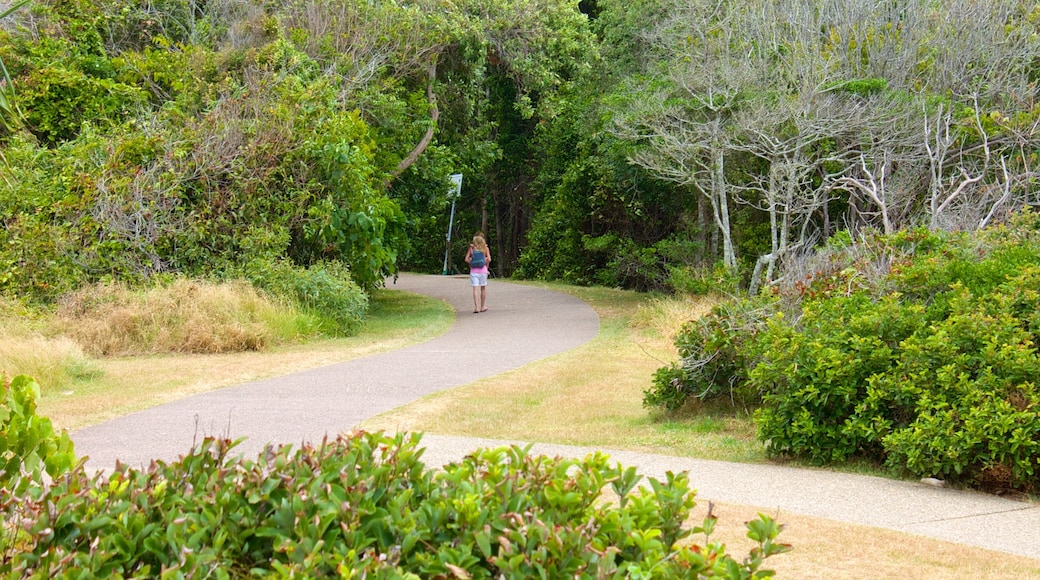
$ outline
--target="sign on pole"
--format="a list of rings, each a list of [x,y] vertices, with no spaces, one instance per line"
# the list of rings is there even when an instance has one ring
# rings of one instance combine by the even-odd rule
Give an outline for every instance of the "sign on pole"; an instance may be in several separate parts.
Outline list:
[[[461,196],[461,188],[463,175],[459,173],[449,175],[452,185],[449,191],[449,197],[451,200],[451,206],[448,230],[446,236],[446,247],[442,275],[447,275],[451,246],[451,239],[456,201]]]

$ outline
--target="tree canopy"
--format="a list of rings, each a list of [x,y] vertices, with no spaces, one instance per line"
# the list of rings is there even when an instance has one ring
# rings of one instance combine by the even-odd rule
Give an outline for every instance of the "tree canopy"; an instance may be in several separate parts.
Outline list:
[[[229,278],[285,260],[303,266],[331,260],[346,263],[355,281],[370,289],[401,269],[438,272],[447,249],[454,270],[465,250],[448,246],[450,174],[465,175],[452,238],[464,240],[478,228],[489,235],[497,273],[644,288],[676,288],[699,275],[727,272],[755,289],[781,276],[783,262],[841,230],[976,229],[1001,221],[1015,208],[1036,203],[1038,7],[1024,0],[956,1],[774,0],[490,0],[293,0],[277,3],[255,0],[40,0],[12,5],[0,18],[0,54],[6,74],[0,84],[0,292],[49,301],[84,283],[105,280],[145,281],[172,273]]]

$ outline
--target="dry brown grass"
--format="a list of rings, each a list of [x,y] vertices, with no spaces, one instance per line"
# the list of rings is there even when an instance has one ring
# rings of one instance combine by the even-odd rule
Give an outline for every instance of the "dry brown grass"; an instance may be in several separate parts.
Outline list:
[[[101,372],[97,365],[76,342],[64,337],[50,338],[37,334],[8,334],[4,329],[0,329],[0,373],[12,377],[25,374],[36,378],[41,384],[64,385],[79,379],[95,376]]]
[[[358,335],[275,346],[265,351],[212,354],[164,354],[90,359],[100,372],[94,380],[61,383],[40,381],[42,393],[39,411],[50,418],[56,427],[74,430],[131,412],[219,388],[291,373],[404,347],[432,338],[447,329],[453,319],[451,308],[437,300],[401,292],[380,290],[375,292],[364,328]],[[25,340],[24,331],[18,340]]]
[[[260,350],[273,342],[274,336],[267,322],[276,318],[285,310],[262,295],[246,282],[214,283],[180,279],[167,286],[141,291],[132,290],[123,285],[103,284],[89,287],[69,296],[58,311],[57,331],[75,340],[90,354],[98,356],[120,356],[174,352],[185,353],[222,353]]]
[[[677,335],[682,325],[690,321],[698,319],[708,313],[718,302],[719,298],[708,296],[699,296],[677,297],[667,296],[665,297],[652,297],[639,307],[632,318],[632,327],[637,328],[645,328],[652,329],[660,337],[670,343],[673,337]]]
[[[443,391],[363,422],[365,429],[412,430],[453,435],[581,445],[746,462],[761,462],[766,460],[751,423],[726,406],[703,408],[697,416],[674,416],[665,418],[642,407],[642,393],[654,371],[678,356],[668,333],[680,323],[711,308],[706,301],[657,299],[645,304],[646,297],[600,289],[580,289],[581,297],[596,306],[601,318],[601,331],[593,341],[581,347],[469,385]]]

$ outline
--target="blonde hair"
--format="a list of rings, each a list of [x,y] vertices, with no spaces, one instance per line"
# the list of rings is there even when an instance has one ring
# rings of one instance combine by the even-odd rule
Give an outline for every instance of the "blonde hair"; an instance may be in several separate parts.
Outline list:
[[[483,252],[486,254],[488,253],[488,247],[484,237],[481,232],[477,232],[474,236],[472,240],[471,244],[474,248]]]

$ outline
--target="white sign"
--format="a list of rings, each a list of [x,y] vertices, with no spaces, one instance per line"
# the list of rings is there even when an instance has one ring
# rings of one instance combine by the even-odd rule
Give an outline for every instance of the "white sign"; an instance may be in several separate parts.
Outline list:
[[[461,190],[463,174],[459,173],[449,175],[451,183],[452,181],[452,186],[449,194],[449,198],[454,199],[458,198],[461,194]]]

